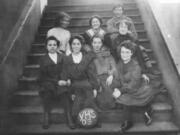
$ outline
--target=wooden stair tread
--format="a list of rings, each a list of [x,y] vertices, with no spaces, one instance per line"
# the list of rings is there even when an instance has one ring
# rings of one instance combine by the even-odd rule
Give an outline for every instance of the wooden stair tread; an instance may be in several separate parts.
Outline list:
[[[95,128],[87,130],[88,129],[78,129],[72,130],[68,128],[66,124],[58,124],[50,125],[52,126],[48,129],[44,130],[40,124],[34,125],[36,124],[30,125],[14,126],[13,129],[10,130],[10,132],[17,133],[29,133],[27,134],[39,133],[43,134],[47,133],[70,133],[74,134],[81,133],[102,133],[117,133],[121,131],[120,127],[120,123],[102,123],[102,127],[100,128]],[[145,133],[150,132],[148,133],[159,132],[178,132],[179,130],[179,129],[174,123],[170,122],[154,122],[149,126],[145,126],[144,123],[135,123],[133,127],[125,132],[132,133],[139,133],[137,132]]]
[[[43,107],[41,106],[22,106],[18,107],[15,107],[10,110],[10,113],[26,113],[24,114],[33,113],[43,113]],[[170,104],[166,103],[162,102],[164,103],[154,103],[151,105],[153,110],[156,111],[170,111],[172,110],[172,106]],[[63,109],[61,108],[54,107],[52,110],[52,113],[63,113]],[[118,112],[122,110],[114,109],[116,110],[101,111],[104,112],[110,112],[114,111],[112,112]]]

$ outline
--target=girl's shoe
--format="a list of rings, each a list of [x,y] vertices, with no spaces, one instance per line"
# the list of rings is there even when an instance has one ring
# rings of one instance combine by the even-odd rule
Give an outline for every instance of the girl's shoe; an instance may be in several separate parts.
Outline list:
[[[151,118],[152,114],[152,110],[148,111],[147,110],[144,114],[145,123],[147,126],[151,125],[152,121],[152,116]]]

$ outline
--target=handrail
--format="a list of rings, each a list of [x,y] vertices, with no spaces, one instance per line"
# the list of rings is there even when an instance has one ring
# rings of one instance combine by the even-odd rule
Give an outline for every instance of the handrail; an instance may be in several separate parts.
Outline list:
[[[31,12],[33,8],[33,4],[34,5],[36,0],[28,0],[27,5],[23,11],[15,26],[14,27],[14,28],[11,33],[8,39],[5,43],[5,46],[8,46],[10,43],[10,45],[8,49],[4,54],[3,52],[3,57],[4,57],[2,61],[1,60],[1,64],[4,64],[8,57],[8,56],[12,49],[16,40],[17,40],[23,28],[23,27],[27,20],[29,15]]]

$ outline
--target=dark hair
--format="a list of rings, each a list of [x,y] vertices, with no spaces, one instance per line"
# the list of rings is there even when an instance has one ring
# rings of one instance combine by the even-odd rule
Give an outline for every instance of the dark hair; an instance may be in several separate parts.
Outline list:
[[[47,46],[48,41],[52,40],[56,41],[58,47],[60,45],[60,41],[55,37],[54,36],[50,36],[48,37],[47,37],[45,41],[45,45]]]
[[[71,51],[72,51],[72,42],[76,39],[80,41],[82,48],[81,46],[81,51],[85,42],[84,38],[80,35],[74,35],[76,36],[71,37],[69,41],[69,43]]]
[[[115,5],[112,10],[114,11],[116,8],[122,8],[122,9],[124,13],[124,5],[122,4],[117,4],[119,5]]]
[[[60,21],[66,19],[64,18],[68,18],[70,21],[71,19],[70,15],[64,12],[59,12],[56,14],[54,26],[56,27],[61,26],[61,25]]]
[[[125,20],[125,19],[120,21],[114,26],[117,26],[115,27],[119,29],[119,25],[125,23],[123,24],[127,25],[128,30],[130,30],[131,24],[131,22],[127,20]]]
[[[92,26],[92,20],[95,18],[99,20],[100,21],[100,25],[104,24],[103,23],[102,19],[99,15],[96,15],[92,16],[89,20],[89,25]]]
[[[120,59],[120,56],[121,48],[124,47],[130,50],[131,50],[132,54],[136,53],[135,52],[135,48],[136,44],[130,40],[126,40],[121,43],[120,44],[119,46],[118,44],[117,50],[117,54]]]
[[[102,42],[103,45],[104,41],[104,38],[100,37],[102,36],[94,35],[91,39],[91,45],[92,43],[94,38],[100,38]]]

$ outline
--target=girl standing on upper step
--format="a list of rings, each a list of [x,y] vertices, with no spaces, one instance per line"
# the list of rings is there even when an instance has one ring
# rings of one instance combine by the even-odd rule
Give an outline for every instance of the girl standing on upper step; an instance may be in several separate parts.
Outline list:
[[[98,36],[102,38],[103,39],[105,34],[106,34],[105,30],[103,28],[102,30],[102,26],[103,22],[101,17],[97,15],[92,16],[89,20],[89,25],[91,28],[85,31],[82,35],[84,37],[85,41],[85,50],[88,51],[89,51],[89,49],[91,45],[91,41],[93,36]]]
[[[50,117],[50,113],[52,109],[52,100],[56,99],[59,102],[63,102],[63,106],[67,117],[68,124],[70,128],[74,128],[74,124],[73,124],[71,115],[70,106],[70,98],[66,87],[69,85],[69,81],[65,81],[61,80],[61,75],[63,68],[63,63],[64,55],[62,54],[57,53],[57,49],[59,45],[59,42],[55,37],[51,36],[46,39],[46,47],[47,51],[46,55],[41,58],[39,62],[40,64],[40,71],[39,82],[40,88],[41,88],[39,93],[42,100],[44,110],[43,119],[43,128],[45,129],[49,128]]]
[[[69,42],[72,53],[70,55],[65,57],[64,64],[62,79],[66,80],[66,82],[69,78],[71,81],[70,89],[73,94],[75,97],[73,103],[72,110],[72,114],[75,120],[76,119],[80,110],[87,107],[91,107],[95,109],[97,111],[99,111],[95,103],[95,98],[97,94],[97,90],[99,89],[99,85],[97,79],[96,73],[95,66],[93,62],[94,58],[94,54],[93,56],[92,53],[85,54],[82,49],[83,43],[83,37],[81,36],[74,36],[73,38],[72,36]]]
[[[133,54],[135,50],[134,45],[131,41],[125,41],[120,45],[122,46],[118,46],[118,51],[117,51],[121,59],[120,58],[117,65],[117,69],[119,77],[118,82],[119,82],[119,86],[117,86],[114,90],[113,95],[116,100],[117,103],[125,106],[125,113],[127,117],[124,122],[121,126],[122,130],[125,130],[129,128],[133,125],[132,118],[132,110],[131,110],[133,106],[138,107],[143,107],[144,109],[144,116],[146,125],[150,125],[152,121],[151,116],[151,108],[150,103],[154,96],[157,92],[157,90],[151,88],[151,86],[149,85],[141,78],[142,74],[141,68],[136,60],[132,58]]]
[[[52,36],[56,37],[60,42],[60,46],[58,47],[58,51],[59,53],[63,53],[67,55],[69,55],[71,53],[69,45],[69,40],[71,36],[70,32],[67,29],[68,25],[69,26],[71,18],[67,13],[63,12],[58,12],[60,13],[57,13],[55,20],[54,27],[49,30],[48,29],[47,36],[47,37]]]
[[[107,21],[107,33],[113,38],[115,35],[116,37],[116,32],[118,32],[118,29],[116,27],[117,23],[122,22],[120,21],[125,21],[130,23],[130,27],[129,34],[133,35],[133,36],[136,40],[138,37],[134,24],[131,18],[130,18],[125,15],[124,14],[124,9],[122,4],[117,4],[119,5],[115,5],[113,8],[113,14],[114,16],[112,18]]]

